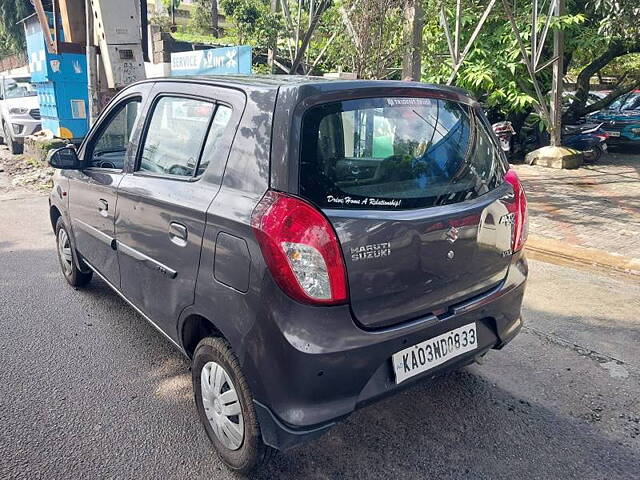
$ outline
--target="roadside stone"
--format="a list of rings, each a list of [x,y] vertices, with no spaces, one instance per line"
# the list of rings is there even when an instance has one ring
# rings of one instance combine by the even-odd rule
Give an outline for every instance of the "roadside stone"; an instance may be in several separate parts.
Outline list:
[[[536,165],[550,168],[563,169],[574,169],[580,167],[583,163],[583,153],[566,147],[558,147],[546,146],[528,153],[525,158],[525,163],[532,165]]]

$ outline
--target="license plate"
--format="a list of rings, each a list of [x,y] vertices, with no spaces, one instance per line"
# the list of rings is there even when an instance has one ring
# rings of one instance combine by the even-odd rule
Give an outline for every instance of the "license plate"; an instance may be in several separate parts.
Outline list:
[[[607,134],[612,137],[620,137],[620,132],[618,131],[606,131]]]
[[[477,339],[476,322],[458,328],[395,353],[392,357],[393,367],[397,384],[411,377],[431,369],[467,352],[472,351],[477,348]]]

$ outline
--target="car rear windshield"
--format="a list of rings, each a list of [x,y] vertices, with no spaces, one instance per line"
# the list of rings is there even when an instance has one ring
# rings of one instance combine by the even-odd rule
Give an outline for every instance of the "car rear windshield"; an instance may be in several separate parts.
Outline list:
[[[614,110],[640,110],[640,93],[633,92],[624,96],[620,97],[616,100],[610,105],[609,109]]]
[[[323,208],[401,209],[422,208],[459,202],[477,197],[493,189],[503,181],[504,165],[485,125],[470,107],[453,101],[431,98],[390,97],[359,99],[323,104],[309,109],[304,115],[302,129],[300,181],[300,194]]]

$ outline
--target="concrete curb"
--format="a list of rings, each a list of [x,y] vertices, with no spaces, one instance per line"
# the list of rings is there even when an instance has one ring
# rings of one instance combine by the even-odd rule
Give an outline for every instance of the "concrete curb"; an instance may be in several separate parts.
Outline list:
[[[526,246],[527,256],[531,259],[562,265],[603,269],[640,277],[640,258],[627,257],[597,249],[568,244],[566,242],[535,235],[529,235]]]

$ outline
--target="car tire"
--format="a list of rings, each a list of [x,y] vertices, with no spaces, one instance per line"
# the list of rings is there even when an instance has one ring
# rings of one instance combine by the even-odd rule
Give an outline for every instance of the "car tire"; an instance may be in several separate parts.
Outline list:
[[[89,283],[92,278],[93,271],[85,272],[81,271],[78,267],[75,259],[79,257],[72,252],[73,247],[71,241],[69,232],[64,222],[62,217],[57,219],[55,232],[56,236],[56,249],[58,258],[63,274],[70,285],[76,288],[81,287]]]
[[[192,380],[196,405],[198,414],[208,436],[222,461],[234,471],[245,474],[267,463],[276,451],[263,443],[252,395],[237,359],[227,341],[222,338],[207,337],[200,341],[195,350],[192,363]],[[241,415],[226,415],[238,411]],[[241,439],[236,435],[238,431],[242,432]],[[235,435],[228,435],[226,431],[233,431]],[[233,389],[236,394],[229,394]],[[232,427],[225,425],[228,421]],[[233,402],[234,397],[239,404]]]
[[[14,140],[9,131],[6,123],[3,123],[3,138],[5,142],[9,148],[10,153],[15,155],[22,154],[24,150],[24,146],[22,142],[17,142],[19,141]]]

